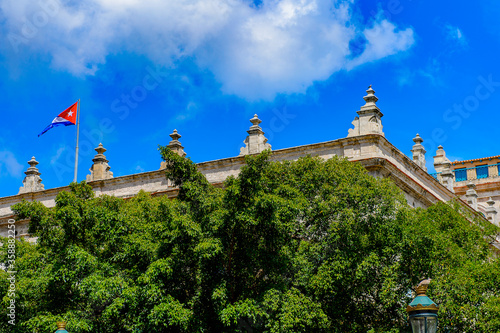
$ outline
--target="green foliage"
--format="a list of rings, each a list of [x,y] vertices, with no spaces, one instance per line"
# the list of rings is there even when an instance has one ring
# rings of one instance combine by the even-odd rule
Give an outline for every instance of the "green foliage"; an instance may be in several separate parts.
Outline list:
[[[54,209],[35,202],[22,202],[12,207],[19,219],[31,219],[30,232],[38,238],[37,244],[17,241],[16,265],[17,275],[16,311],[17,325],[12,327],[0,322],[1,332],[52,332],[56,321],[66,319],[68,332],[403,332],[409,331],[405,309],[411,300],[410,290],[423,277],[433,278],[429,295],[440,307],[440,328],[458,332],[496,332],[500,330],[500,265],[488,242],[498,232],[496,228],[462,211],[457,203],[437,204],[426,210],[409,208],[402,194],[389,180],[373,178],[360,165],[335,157],[326,161],[307,156],[296,161],[269,162],[269,150],[257,156],[249,156],[238,177],[228,177],[222,189],[213,187],[190,161],[163,147],[159,147],[167,166],[166,177],[179,187],[179,196],[172,200],[165,196],[153,197],[143,191],[129,201],[107,196],[94,197],[91,187],[83,183],[71,185],[71,192],[59,192]],[[0,314],[5,317],[8,302],[6,272],[0,271],[2,300]],[[4,240],[0,261],[6,262],[6,244]]]
[[[456,202],[452,202],[451,205],[440,203],[426,210],[418,210],[415,218],[421,221],[419,225],[413,224],[411,229],[413,248],[411,249],[415,258],[421,258],[417,263],[416,267],[426,267],[426,275],[435,277],[429,295],[432,299],[440,305],[439,315],[440,325],[447,328],[448,332],[498,332],[500,328],[500,314],[498,306],[500,299],[500,277],[499,262],[496,255],[492,255],[488,242],[491,238],[486,236],[497,232],[497,228],[480,220],[473,224],[463,218]],[[425,244],[427,252],[417,255]]]

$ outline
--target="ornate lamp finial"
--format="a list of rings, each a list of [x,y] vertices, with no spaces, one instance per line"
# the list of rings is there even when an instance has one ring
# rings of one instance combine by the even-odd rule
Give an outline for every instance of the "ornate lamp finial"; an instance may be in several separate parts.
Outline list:
[[[66,329],[66,322],[58,322],[56,323],[57,325],[57,331],[56,329],[55,333],[68,333],[68,331]]]
[[[431,281],[429,278],[420,282],[419,285],[414,289],[417,295],[407,308],[406,311],[411,314],[416,311],[420,311],[424,310],[429,311],[432,313],[437,313],[438,307],[426,294],[429,285]]]

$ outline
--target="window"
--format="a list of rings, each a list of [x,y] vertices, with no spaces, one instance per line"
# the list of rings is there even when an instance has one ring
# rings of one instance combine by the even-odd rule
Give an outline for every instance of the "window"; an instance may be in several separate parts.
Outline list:
[[[456,182],[463,181],[467,180],[467,173],[466,168],[460,168],[462,169],[457,169],[453,172],[455,172],[455,180]]]
[[[480,165],[476,167],[476,171],[477,179],[487,178],[489,176],[488,171],[488,165]]]

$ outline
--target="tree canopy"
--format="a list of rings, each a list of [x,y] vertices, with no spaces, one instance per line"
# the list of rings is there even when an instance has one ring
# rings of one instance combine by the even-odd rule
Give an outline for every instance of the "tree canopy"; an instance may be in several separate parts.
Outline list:
[[[212,186],[189,159],[183,158],[164,147],[159,148],[167,164],[166,175],[180,189],[176,199],[141,192],[135,197],[126,200],[106,195],[95,197],[90,185],[71,183],[71,192],[59,192],[54,209],[37,202],[22,202],[12,207],[18,219],[30,219],[29,233],[39,238],[36,244],[16,241],[16,326],[12,327],[5,319],[0,322],[1,332],[53,332],[55,321],[66,320],[69,333],[93,332],[409,332],[405,309],[412,299],[411,289],[423,278],[432,278],[428,294],[439,306],[440,330],[454,332],[498,332],[500,328],[500,264],[490,244],[498,231],[496,227],[462,210],[457,202],[439,203],[425,210],[410,208],[399,189],[390,180],[370,177],[361,165],[336,157],[328,160],[307,156],[295,161],[270,162],[269,150],[259,155],[246,157],[246,163],[237,177],[228,177],[222,189]],[[1,315],[6,318],[8,304],[6,272],[0,270]],[[7,262],[7,243],[4,239],[0,262]]]

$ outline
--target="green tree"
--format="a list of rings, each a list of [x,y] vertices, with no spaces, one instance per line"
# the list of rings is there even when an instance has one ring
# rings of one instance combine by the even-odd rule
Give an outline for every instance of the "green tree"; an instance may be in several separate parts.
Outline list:
[[[337,157],[327,160],[307,156],[296,161],[270,162],[268,151],[256,156],[246,156],[246,163],[237,177],[229,177],[222,188],[213,187],[190,161],[160,146],[167,165],[166,177],[179,187],[178,198],[155,197],[143,192],[128,200],[107,196],[94,197],[91,188],[83,182],[71,185],[71,191],[58,193],[55,208],[48,208],[37,202],[23,202],[12,207],[19,219],[30,218],[30,233],[39,238],[37,244],[17,241],[17,261],[16,326],[12,327],[2,320],[0,328],[3,332],[51,332],[57,320],[67,320],[70,333],[92,332],[407,332],[408,328],[405,309],[411,300],[411,289],[423,277],[433,278],[429,294],[440,307],[440,328],[460,332],[497,332],[500,328],[500,273],[498,261],[489,243],[498,232],[497,228],[462,210],[456,202],[437,204],[426,210],[410,208],[399,189],[389,180],[370,177],[362,166]],[[1,271],[0,292],[6,296],[5,272]],[[4,317],[9,297],[3,296],[0,312]],[[4,241],[0,262],[5,262],[6,246]]]

